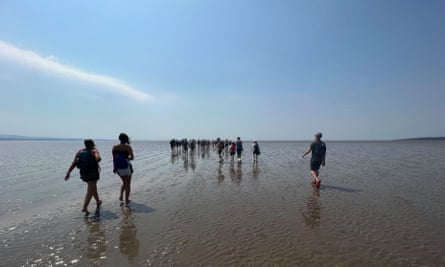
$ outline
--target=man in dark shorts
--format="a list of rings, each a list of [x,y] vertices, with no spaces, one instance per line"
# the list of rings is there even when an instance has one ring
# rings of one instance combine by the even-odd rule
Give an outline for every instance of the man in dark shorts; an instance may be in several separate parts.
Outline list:
[[[319,177],[319,172],[320,166],[325,166],[326,151],[326,147],[325,142],[321,141],[322,135],[322,133],[319,133],[315,134],[315,140],[303,155],[303,158],[307,155],[312,152],[310,167],[311,167],[311,175],[312,175],[314,179],[311,183],[311,184],[316,186],[318,188],[320,187],[321,181]]]

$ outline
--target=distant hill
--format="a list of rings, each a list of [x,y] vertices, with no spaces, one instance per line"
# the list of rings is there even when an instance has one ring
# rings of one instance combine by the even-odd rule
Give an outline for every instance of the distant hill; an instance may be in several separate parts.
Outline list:
[[[4,135],[0,134],[0,141],[62,141],[66,140],[69,141],[82,140],[79,138],[61,138],[41,137],[32,137],[28,136],[12,135]]]
[[[445,137],[421,137],[417,138],[411,138],[395,140],[396,141],[445,141]]]

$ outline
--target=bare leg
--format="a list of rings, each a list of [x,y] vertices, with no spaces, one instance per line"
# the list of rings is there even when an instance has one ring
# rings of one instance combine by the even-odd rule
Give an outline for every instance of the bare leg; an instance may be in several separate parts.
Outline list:
[[[319,171],[315,171],[311,170],[311,174],[315,180],[316,183],[322,182],[321,181],[319,177]]]
[[[92,193],[92,195],[94,198],[98,207],[100,206],[102,202],[99,198],[98,192],[97,189],[97,181],[93,181],[88,183],[91,183]]]
[[[119,200],[120,201],[122,202],[123,200],[123,194],[125,190],[125,181],[124,177],[121,177],[122,183],[120,191]]]
[[[88,213],[88,206],[90,202],[93,195],[92,189],[90,184],[92,183],[90,182],[88,182],[88,186],[86,195],[84,200],[84,204],[83,207],[82,212],[84,212]]]

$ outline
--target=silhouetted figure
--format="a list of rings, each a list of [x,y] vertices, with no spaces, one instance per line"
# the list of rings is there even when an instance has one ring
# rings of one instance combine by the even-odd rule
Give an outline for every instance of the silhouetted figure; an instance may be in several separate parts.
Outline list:
[[[254,161],[254,163],[258,163],[258,156],[261,154],[259,145],[257,141],[254,141],[252,148],[253,155]]]
[[[175,139],[171,139],[169,143],[171,148],[171,152],[173,155],[176,154],[176,150],[175,152],[176,147],[176,143]]]

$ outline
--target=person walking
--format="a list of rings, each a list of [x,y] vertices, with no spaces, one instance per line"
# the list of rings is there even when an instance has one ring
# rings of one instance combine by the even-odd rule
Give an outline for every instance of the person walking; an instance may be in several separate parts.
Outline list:
[[[237,155],[237,159],[238,163],[241,163],[241,158],[243,150],[243,144],[240,137],[237,137],[236,146]]]
[[[219,138],[217,138],[216,143],[217,155],[218,153],[219,159],[219,163],[223,163],[224,159],[223,158],[224,142]]]
[[[94,196],[96,203],[96,215],[98,216],[100,211],[100,207],[102,203],[99,197],[97,189],[97,182],[100,177],[100,170],[99,163],[101,159],[99,152],[96,147],[94,141],[90,139],[86,139],[84,142],[85,148],[78,151],[75,156],[73,161],[67,172],[65,177],[65,181],[68,181],[71,173],[74,168],[79,168],[80,174],[80,178],[88,185],[87,192],[85,196],[82,210],[85,214],[85,217],[89,215],[88,207],[91,200]]]
[[[123,205],[123,196],[125,192],[125,205],[129,206],[130,202],[131,182],[132,172],[133,174],[133,168],[130,162],[132,160],[134,160],[134,156],[133,152],[128,135],[124,133],[122,133],[118,136],[120,143],[114,146],[112,150],[113,161],[114,167],[113,172],[119,175],[122,181],[121,189],[120,190],[119,200]]]
[[[258,157],[261,153],[260,154],[260,149],[259,145],[257,141],[254,141],[252,148],[253,156],[254,159],[254,163],[258,163]]]
[[[230,155],[230,159],[233,164],[234,160],[234,159],[236,151],[236,146],[235,142],[232,141],[229,148]]]
[[[315,134],[315,138],[314,142],[310,145],[302,157],[303,158],[310,153],[312,153],[310,167],[311,176],[315,179],[310,183],[318,188],[320,187],[321,181],[319,176],[319,172],[320,166],[325,166],[326,154],[326,145],[322,140],[321,142],[322,134],[321,132]]]

